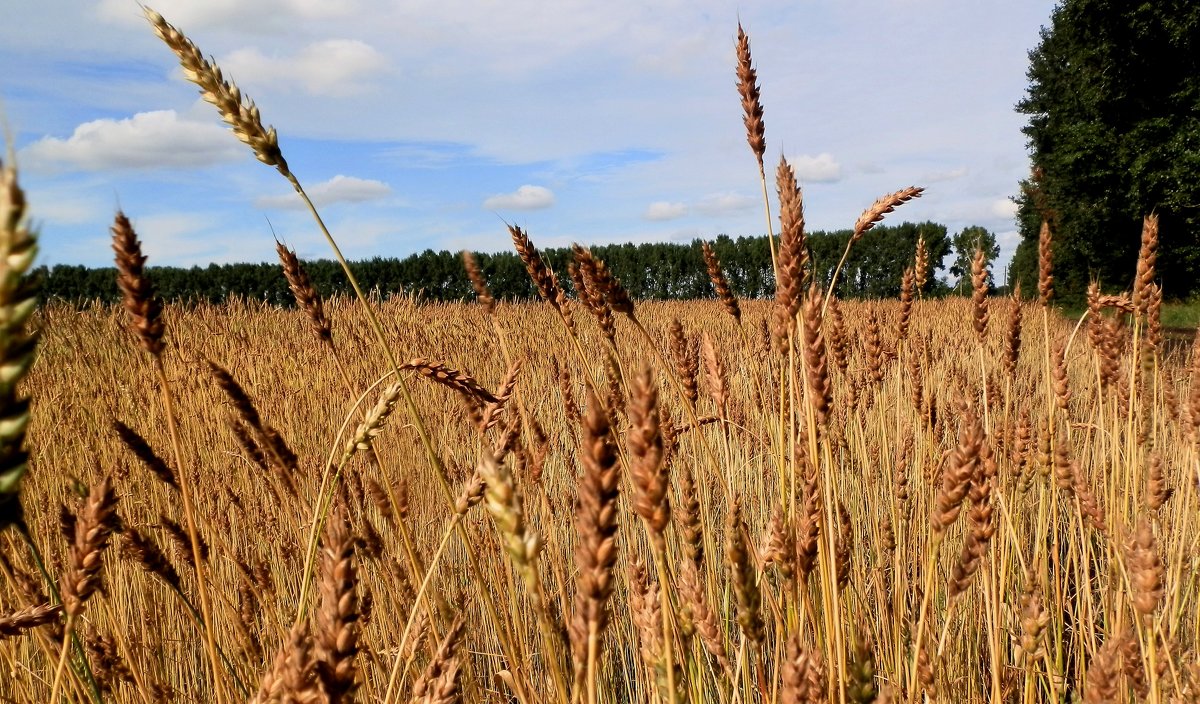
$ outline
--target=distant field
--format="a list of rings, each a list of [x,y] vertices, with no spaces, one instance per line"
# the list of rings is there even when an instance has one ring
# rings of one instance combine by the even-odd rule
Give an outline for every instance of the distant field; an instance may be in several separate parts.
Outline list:
[[[1170,330],[1185,331],[1195,330],[1200,325],[1200,302],[1190,302],[1175,304],[1164,304],[1162,315],[1162,325]]]
[[[1169,336],[1175,339],[1190,339],[1195,330],[1200,326],[1200,302],[1192,301],[1191,302],[1163,303],[1161,313],[1161,323]],[[1084,308],[1070,307],[1061,311],[1064,316],[1077,319],[1084,313]]]

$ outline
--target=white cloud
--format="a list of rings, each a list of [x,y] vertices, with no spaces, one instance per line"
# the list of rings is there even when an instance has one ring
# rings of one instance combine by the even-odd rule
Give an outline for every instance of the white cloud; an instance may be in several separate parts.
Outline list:
[[[143,250],[150,265],[178,265],[184,262],[207,261],[231,262],[247,260],[246,250],[249,243],[256,242],[244,233],[233,233],[221,227],[219,218],[210,213],[188,212],[173,212],[139,215],[132,218],[132,224],[143,244]]]
[[[255,48],[244,48],[231,52],[219,62],[226,73],[244,84],[269,85],[295,85],[315,96],[343,96],[363,91],[369,86],[369,79],[384,72],[388,66],[386,56],[364,41],[346,39],[330,39],[309,44],[294,54],[286,56],[265,54]]]
[[[799,181],[813,183],[837,182],[841,177],[841,165],[826,151],[815,156],[801,155],[789,161],[792,166]]]
[[[993,201],[991,205],[991,212],[995,217],[1004,218],[1015,218],[1018,210],[1017,204],[1008,198]]]
[[[268,26],[281,28],[298,21],[325,20],[351,15],[358,3],[347,0],[332,3],[325,0],[256,0],[250,3],[243,0],[157,0],[152,6],[170,22],[183,30],[216,27],[239,29],[250,27],[260,30]],[[129,25],[145,23],[136,4],[125,0],[100,0],[98,14],[107,19]]]
[[[358,203],[377,200],[390,194],[392,190],[390,186],[382,181],[346,176],[338,174],[329,180],[306,188],[307,193],[314,203],[319,206],[342,202]],[[303,203],[296,192],[279,196],[264,196],[255,200],[255,205],[260,208],[300,209],[304,207]]]
[[[172,110],[137,113],[130,118],[120,120],[100,119],[80,124],[69,138],[45,137],[26,148],[24,156],[32,166],[47,168],[57,165],[86,170],[175,168],[203,167],[239,159],[250,154],[227,129],[217,124],[183,119]]]
[[[687,207],[684,203],[661,201],[657,201],[650,204],[645,212],[643,217],[648,220],[657,221],[662,221],[676,219],[684,216],[687,212]]]
[[[495,195],[488,198],[483,202],[483,208],[491,210],[536,210],[551,207],[555,202],[555,197],[552,191],[545,187],[532,185],[523,185],[512,193]]]
[[[731,193],[716,193],[705,197],[695,205],[695,209],[702,214],[708,216],[719,216],[749,210],[761,201],[757,198],[730,192]]]

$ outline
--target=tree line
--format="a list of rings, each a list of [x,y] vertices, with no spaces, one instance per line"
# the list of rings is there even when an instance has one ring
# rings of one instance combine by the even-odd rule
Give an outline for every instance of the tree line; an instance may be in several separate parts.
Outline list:
[[[1200,106],[1200,4],[1192,0],[1163,0],[1153,3],[1106,0],[1060,0],[1036,48],[1029,53],[1028,90],[1016,109],[1029,117],[1024,129],[1035,169],[1018,198],[1021,241],[1010,270],[1026,292],[1034,291],[1038,269],[1038,241],[1043,220],[1049,223],[1052,234],[1056,293],[1063,301],[1078,301],[1093,279],[1105,290],[1124,290],[1132,284],[1144,216],[1154,212],[1159,218],[1157,269],[1166,298],[1186,298],[1200,293]]]
[[[956,258],[950,270],[956,276],[981,244],[990,260],[998,254],[994,235],[981,227],[968,228],[951,238],[944,225],[928,222],[875,227],[853,246],[836,289],[841,298],[886,298],[899,296],[903,270],[912,263],[918,238],[924,238],[932,271],[927,296],[947,293],[952,289],[936,275],[946,269],[943,260],[955,249]],[[701,239],[687,243],[599,244],[590,250],[605,262],[634,298],[646,300],[694,299],[713,296],[701,250]],[[173,303],[219,302],[235,296],[287,307],[295,303],[277,263],[239,263],[189,267],[152,266],[147,271],[160,297]],[[426,250],[403,258],[376,257],[351,263],[363,289],[384,297],[401,293],[429,301],[470,300],[474,295],[458,252]],[[737,296],[759,298],[774,296],[774,277],[767,237],[719,235],[711,243]],[[119,301],[115,269],[70,265],[40,266],[34,273],[41,280],[42,298],[77,303]],[[536,291],[515,251],[475,255],[494,297],[505,300],[535,299]],[[851,230],[809,233],[808,240],[815,281],[826,286],[851,236]],[[319,294],[327,297],[352,293],[339,265],[334,260],[319,259],[304,264]],[[571,248],[547,248],[542,255],[558,275],[561,286],[573,294],[567,272]]]

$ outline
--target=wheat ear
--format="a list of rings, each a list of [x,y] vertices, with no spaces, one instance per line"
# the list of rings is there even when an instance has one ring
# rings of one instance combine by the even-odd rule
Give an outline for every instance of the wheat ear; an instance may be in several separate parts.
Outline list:
[[[197,85],[204,99],[215,107],[240,141],[249,146],[260,162],[274,167],[285,176],[290,175],[287,164],[280,150],[275,128],[264,128],[258,109],[252,100],[243,96],[239,88],[232,81],[225,78],[217,65],[203,56],[199,49],[190,39],[151,8],[146,7],[143,12],[159,37],[176,55],[186,78]]]
[[[182,468],[183,464],[171,385],[163,361],[165,326],[161,319],[161,306],[144,271],[146,257],[142,254],[140,242],[130,222],[123,213],[117,212],[112,231],[118,284],[122,292],[123,301],[141,345],[152,358],[165,411],[175,466]],[[208,587],[202,564],[200,545],[193,501],[193,492],[187,472],[182,471],[178,473],[180,493],[197,573],[197,585],[203,620],[205,640],[214,681],[214,688],[217,704],[224,704],[224,693],[219,681],[220,670]]]
[[[581,540],[575,558],[578,569],[576,606],[572,625],[576,688],[585,677],[588,704],[597,703],[597,679],[603,634],[608,624],[607,606],[614,588],[613,570],[617,557],[616,539],[619,485],[619,468],[616,451],[610,436],[610,422],[601,405],[589,389],[581,455],[583,470],[576,512],[576,525]]]
[[[18,182],[15,165],[0,162],[0,350],[0,426],[0,533],[8,526],[16,526],[24,532],[24,522],[19,493],[20,482],[28,468],[28,454],[25,448],[25,437],[29,419],[29,399],[18,393],[17,388],[34,361],[38,334],[26,332],[26,322],[37,305],[36,286],[26,277],[37,251],[36,237],[27,225],[25,195]]]

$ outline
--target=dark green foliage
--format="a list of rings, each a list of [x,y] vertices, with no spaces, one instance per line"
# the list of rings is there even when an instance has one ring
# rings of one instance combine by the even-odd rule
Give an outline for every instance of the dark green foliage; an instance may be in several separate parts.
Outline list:
[[[879,226],[869,230],[851,251],[838,282],[836,293],[839,298],[893,298],[899,296],[904,268],[913,266],[918,237],[924,237],[932,272],[924,295],[938,295],[945,292],[945,285],[934,277],[943,267],[942,261],[951,251],[951,243],[944,225],[931,222],[918,223],[905,223],[895,226]],[[809,240],[816,282],[823,287],[827,286],[833,271],[844,251],[852,230],[844,230],[831,233],[815,233],[809,236]]]
[[[950,275],[956,278],[955,291],[961,295],[968,295],[971,289],[971,266],[977,249],[982,247],[988,268],[988,284],[990,289],[994,283],[994,273],[991,268],[1000,250],[995,235],[983,227],[974,226],[965,228],[953,237],[955,259],[949,270]]]
[[[1064,0],[1054,11],[1050,27],[1043,29],[1040,44],[1030,55],[1028,95],[1016,108],[1030,117],[1026,128],[1034,164],[1043,170],[1039,197],[1027,193],[1018,199],[1022,241],[1012,264],[1012,278],[1020,281],[1027,296],[1036,292],[1038,230],[1043,215],[1049,216],[1055,232],[1054,271],[1058,296],[1065,301],[1079,301],[1091,277],[1097,277],[1106,289],[1129,288],[1133,279],[1143,216],[1155,210],[1160,218],[1159,274],[1166,295],[1178,298],[1200,291],[1200,114],[1200,4],[1190,0],[1164,0],[1155,3],[1108,0]]]
[[[659,300],[713,297],[698,239],[690,243],[662,243],[599,245],[590,250],[608,265],[633,298]],[[837,291],[840,297],[897,297],[904,267],[911,266],[918,236],[924,234],[935,275],[951,246],[945,226],[929,223],[874,227],[853,248]],[[206,267],[153,267],[147,270],[163,300],[179,302],[219,302],[233,296],[289,307],[295,303],[278,263],[210,265]],[[365,292],[386,296],[403,292],[431,301],[473,300],[474,294],[457,252],[428,250],[400,259],[379,257],[351,264]],[[731,238],[723,234],[711,242],[735,294],[744,298],[767,298],[775,294],[768,242],[764,236]],[[44,298],[75,302],[98,301],[114,303],[119,300],[113,268],[90,269],[82,266],[58,265],[36,269]],[[519,257],[513,252],[475,255],[494,298],[506,300],[532,300],[537,294]],[[851,231],[809,233],[817,284],[827,285]],[[330,259],[304,263],[315,287],[323,297],[352,294],[339,265]],[[568,247],[543,250],[543,256],[568,294],[574,294],[566,269],[572,253]],[[934,279],[925,295],[936,294],[945,286]]]

